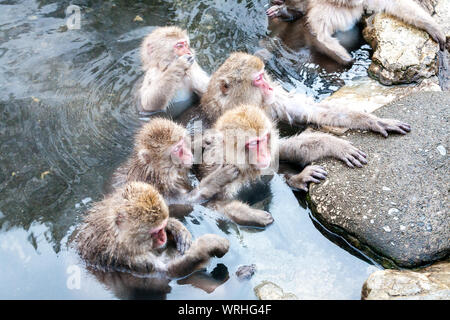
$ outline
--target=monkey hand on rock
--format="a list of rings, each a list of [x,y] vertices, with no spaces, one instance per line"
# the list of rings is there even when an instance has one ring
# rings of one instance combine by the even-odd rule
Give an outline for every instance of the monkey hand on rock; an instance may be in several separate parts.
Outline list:
[[[182,254],[184,254],[190,247],[192,243],[192,237],[190,233],[183,224],[179,221],[173,218],[169,218],[168,223],[166,229],[173,238],[176,244],[177,250]]]
[[[384,138],[388,137],[388,132],[394,132],[402,134],[406,134],[411,131],[411,126],[408,124],[398,120],[392,119],[378,119],[378,120],[371,123],[370,124],[370,128],[372,131],[380,133]]]
[[[368,163],[366,159],[367,155],[363,152],[357,148],[353,146],[351,142],[341,139],[335,139],[334,142],[336,144],[333,151],[334,155],[333,156],[338,159],[344,162],[348,166],[352,168],[357,167],[361,168],[364,165]]]
[[[323,167],[315,165],[309,165],[303,169],[301,173],[292,176],[288,178],[287,182],[289,186],[302,190],[306,192],[308,191],[308,183],[312,182],[315,183],[320,183],[320,180],[326,179],[327,173]]]

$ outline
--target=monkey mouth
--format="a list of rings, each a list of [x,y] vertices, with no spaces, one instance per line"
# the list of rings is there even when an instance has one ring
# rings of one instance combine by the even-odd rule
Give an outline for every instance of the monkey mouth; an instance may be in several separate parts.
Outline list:
[[[154,241],[155,247],[159,247],[163,246],[166,242],[167,240],[167,236],[165,231],[164,228],[162,228],[156,232],[152,233],[151,235]]]

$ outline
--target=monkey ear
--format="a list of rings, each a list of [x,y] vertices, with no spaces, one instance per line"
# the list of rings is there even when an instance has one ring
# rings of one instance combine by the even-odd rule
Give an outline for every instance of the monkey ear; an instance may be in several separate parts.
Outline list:
[[[151,155],[149,150],[143,148],[138,151],[138,157],[140,161],[144,164],[148,164],[149,163],[151,159]]]
[[[220,82],[220,89],[223,95],[227,95],[229,91],[229,84],[227,80],[223,79],[221,79]]]

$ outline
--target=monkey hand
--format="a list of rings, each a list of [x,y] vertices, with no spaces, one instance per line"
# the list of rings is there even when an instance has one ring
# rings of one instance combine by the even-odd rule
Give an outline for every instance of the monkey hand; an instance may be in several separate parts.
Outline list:
[[[400,121],[393,119],[377,119],[379,120],[375,121],[371,127],[372,131],[380,133],[383,137],[388,137],[388,132],[394,132],[402,134],[406,134],[411,131],[411,127],[410,125]]]
[[[201,180],[199,188],[201,195],[204,199],[209,199],[220,192],[228,184],[236,180],[239,175],[240,171],[236,166],[232,165],[226,165],[217,169]]]
[[[266,10],[266,15],[271,19],[281,16],[281,10],[283,6],[281,5],[275,5]]]
[[[175,241],[177,249],[182,255],[189,249],[192,243],[192,237],[190,233],[183,224],[179,221],[173,218],[170,218],[166,227],[167,231],[169,231],[172,236],[174,241]]]
[[[427,29],[428,32],[431,38],[439,44],[439,47],[441,51],[444,51],[446,47],[446,35],[436,26],[429,26]]]
[[[229,248],[229,241],[224,238],[214,234],[207,234],[200,237],[196,240],[199,250],[200,250],[209,257],[216,257],[220,258],[224,256],[228,252]]]
[[[289,186],[302,190],[306,192],[308,191],[308,182],[318,183],[322,180],[326,179],[327,173],[323,167],[315,165],[309,165],[302,170],[302,172],[289,178],[287,182]]]
[[[172,71],[175,75],[181,79],[181,78],[185,77],[187,70],[191,67],[195,60],[193,56],[191,55],[186,54],[186,55],[181,56],[174,61],[171,66]]]
[[[337,139],[335,142],[335,146],[334,157],[342,161],[352,168],[356,167],[361,167],[367,163],[366,157],[368,156],[357,148],[353,146],[351,142],[341,139]]]

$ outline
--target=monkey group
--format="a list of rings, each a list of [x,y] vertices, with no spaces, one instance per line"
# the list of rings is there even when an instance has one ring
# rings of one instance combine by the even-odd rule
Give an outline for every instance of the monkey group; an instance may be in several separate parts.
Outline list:
[[[136,105],[141,112],[165,111],[180,91],[200,97],[198,113],[205,131],[194,143],[200,146],[200,163],[195,163],[192,148],[192,136],[184,125],[160,116],[151,117],[135,134],[133,150],[128,159],[116,169],[111,178],[111,192],[88,211],[76,237],[79,254],[91,266],[106,269],[160,274],[167,278],[185,277],[204,267],[212,257],[222,257],[230,249],[228,240],[218,235],[206,234],[194,240],[186,228],[176,217],[170,208],[179,205],[202,205],[216,211],[237,224],[249,227],[264,228],[275,222],[270,212],[255,208],[237,198],[240,191],[266,174],[278,172],[277,161],[284,161],[303,166],[303,170],[295,174],[285,174],[286,184],[295,189],[308,191],[308,185],[326,179],[327,173],[322,167],[310,163],[329,156],[338,159],[351,168],[367,165],[367,155],[345,139],[317,131],[305,131],[292,136],[280,137],[277,123],[324,125],[374,131],[385,137],[390,133],[407,134],[411,129],[410,125],[398,120],[381,118],[368,113],[352,111],[323,102],[317,102],[303,94],[291,94],[270,78],[261,59],[248,53],[234,52],[210,77],[197,63],[186,31],[175,26],[157,28],[144,39],[141,46],[143,77],[138,93]],[[340,0],[292,1],[274,0],[267,14],[270,18],[277,17],[289,20],[306,14],[311,29],[323,46],[325,53],[344,63],[350,62],[351,57],[332,36],[334,32],[359,19],[366,8],[388,12],[426,31],[442,46],[445,38],[433,19],[416,4],[407,0]]]

